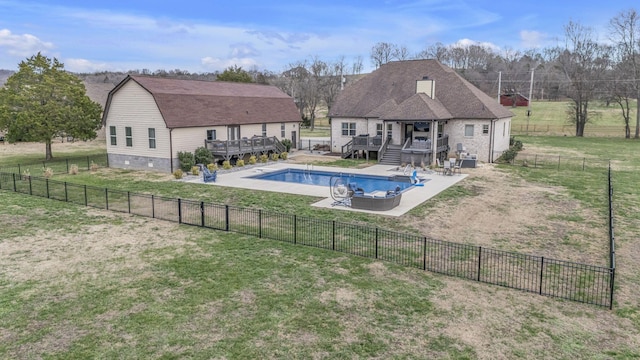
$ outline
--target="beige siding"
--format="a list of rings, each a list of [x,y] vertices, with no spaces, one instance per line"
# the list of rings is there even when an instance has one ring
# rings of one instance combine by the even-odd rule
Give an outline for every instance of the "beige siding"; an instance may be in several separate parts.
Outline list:
[[[169,158],[169,132],[152,96],[135,82],[129,81],[113,95],[106,121],[106,136],[107,150],[109,154],[132,155],[156,158]],[[148,128],[154,128],[156,137],[156,149],[149,148]],[[132,147],[126,146],[125,127],[132,127]],[[117,145],[113,146],[110,141],[110,126],[116,126]]]
[[[509,143],[511,118],[497,120],[460,120],[450,121],[445,125],[444,132],[449,135],[449,144],[451,149],[450,156],[454,156],[458,143],[462,143],[468,153],[473,154],[477,154],[480,161],[487,162],[494,159],[490,156],[491,136],[490,136],[492,129],[494,134],[493,145],[493,151],[497,159],[501,152],[508,149]],[[473,136],[465,136],[465,129],[466,125],[473,125]],[[483,135],[483,125],[487,125],[489,133]]]

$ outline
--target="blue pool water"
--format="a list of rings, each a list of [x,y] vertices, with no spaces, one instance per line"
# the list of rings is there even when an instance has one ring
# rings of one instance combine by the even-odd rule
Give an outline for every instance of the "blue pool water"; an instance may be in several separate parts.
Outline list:
[[[403,191],[413,186],[412,184],[406,181],[395,181],[393,176],[380,176],[345,173],[324,171],[295,169],[284,169],[279,171],[267,172],[253,176],[250,178],[265,180],[277,181],[313,185],[330,187],[330,183],[334,184],[337,178],[341,178],[344,183],[356,183],[357,187],[361,188],[366,192],[394,190],[397,186]]]

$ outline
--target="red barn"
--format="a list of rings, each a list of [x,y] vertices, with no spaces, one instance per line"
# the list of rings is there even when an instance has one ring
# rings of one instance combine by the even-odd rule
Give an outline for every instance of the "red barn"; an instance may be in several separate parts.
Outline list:
[[[519,93],[503,93],[500,97],[500,104],[504,106],[509,106],[513,107],[520,106],[529,106],[529,99],[521,94]]]

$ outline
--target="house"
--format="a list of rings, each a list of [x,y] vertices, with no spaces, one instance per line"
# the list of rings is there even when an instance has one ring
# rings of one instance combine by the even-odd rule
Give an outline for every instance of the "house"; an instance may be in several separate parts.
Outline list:
[[[444,159],[464,152],[475,155],[479,161],[492,162],[509,148],[510,129],[512,113],[499,104],[495,98],[490,97],[464,79],[450,68],[434,60],[390,61],[345,89],[338,97],[330,111],[332,151],[340,153],[347,157],[363,154],[368,157],[376,157],[380,163],[398,165],[402,163],[433,164],[437,158]]]
[[[529,105],[529,99],[523,95],[513,90],[503,92],[500,96],[500,104],[504,106],[518,107],[527,106]]]
[[[279,152],[283,150],[280,140],[289,138],[294,145],[298,136],[300,117],[292,98],[273,86],[254,84],[173,79],[143,76],[127,76],[108,95],[103,116],[103,123],[105,127],[109,167],[140,169],[149,169],[172,172],[179,168],[178,152],[194,152],[197,147],[207,146],[218,160],[237,158],[260,153]]]

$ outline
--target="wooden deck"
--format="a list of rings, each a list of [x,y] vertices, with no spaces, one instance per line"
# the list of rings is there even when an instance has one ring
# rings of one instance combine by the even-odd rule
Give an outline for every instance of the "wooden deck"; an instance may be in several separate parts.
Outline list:
[[[268,154],[269,152],[280,153],[286,151],[286,147],[275,137],[254,137],[249,139],[231,140],[205,140],[205,148],[211,151],[211,152],[215,158],[221,158],[225,160],[229,160],[234,157],[242,158],[247,154],[255,155],[264,154]]]

